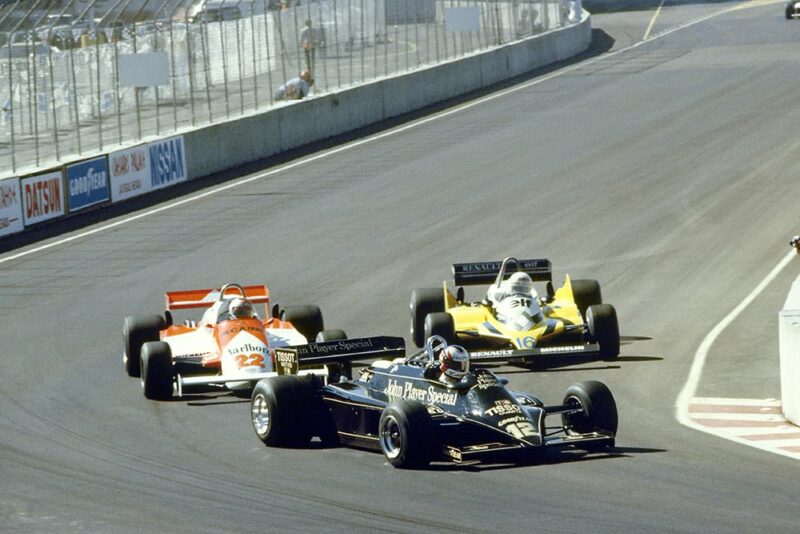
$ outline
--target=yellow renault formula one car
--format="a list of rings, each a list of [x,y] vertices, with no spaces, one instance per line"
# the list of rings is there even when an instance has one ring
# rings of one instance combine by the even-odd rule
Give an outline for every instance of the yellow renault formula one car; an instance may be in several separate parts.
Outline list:
[[[558,355],[584,355],[607,359],[618,357],[620,349],[620,337],[616,312],[613,306],[603,303],[599,283],[595,280],[573,280],[567,275],[562,286],[554,291],[550,261],[546,259],[521,260],[507,258],[501,261],[453,264],[453,274],[456,291],[451,293],[445,281],[443,288],[423,288],[412,291],[410,304],[411,320],[411,334],[416,345],[421,347],[430,336],[439,335],[451,343],[459,343],[472,347],[472,362],[506,362],[535,363],[547,356]],[[475,302],[465,302],[463,285],[490,284],[483,299]],[[533,282],[545,282],[545,294],[540,297]]]

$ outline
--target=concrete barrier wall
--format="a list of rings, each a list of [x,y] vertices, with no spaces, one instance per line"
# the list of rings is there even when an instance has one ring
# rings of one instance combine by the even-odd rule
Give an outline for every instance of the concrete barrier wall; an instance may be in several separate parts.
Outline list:
[[[256,114],[196,129],[172,133],[167,139],[154,138],[133,147],[120,147],[108,154],[99,154],[90,160],[101,162],[91,168],[94,175],[103,177],[101,181],[91,181],[97,200],[77,208],[65,201],[69,208],[45,206],[44,211],[51,210],[46,217],[34,216],[32,224],[45,224],[87,209],[102,209],[117,197],[122,200],[151,191],[235,167],[399,116],[454,97],[487,87],[557,61],[567,59],[585,50],[591,43],[591,20],[588,12],[583,12],[581,23],[534,36],[496,48],[392,77],[290,103]],[[24,214],[32,208],[21,188],[20,177],[0,180],[0,238],[23,231],[30,226],[23,224]],[[72,168],[82,170],[86,162],[80,160],[50,169],[42,169],[41,184],[49,184],[45,171],[54,171],[60,178],[55,180],[68,198],[71,193],[69,175]],[[149,166],[136,166],[149,158]]]
[[[780,364],[781,393],[783,412],[786,419],[796,425],[800,425],[800,372],[800,278],[793,283],[783,308],[779,313],[779,342]]]
[[[488,86],[535,69],[573,56],[587,49],[591,41],[591,18],[585,11],[580,23],[466,57],[351,88],[288,104],[259,114],[222,123],[183,133],[186,150],[188,179],[201,177],[373,124]]]

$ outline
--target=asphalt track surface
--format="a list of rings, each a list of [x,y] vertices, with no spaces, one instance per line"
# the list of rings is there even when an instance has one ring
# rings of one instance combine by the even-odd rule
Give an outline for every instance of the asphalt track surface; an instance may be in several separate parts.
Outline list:
[[[796,461],[733,443],[679,425],[674,406],[703,337],[787,255],[787,239],[798,229],[797,178],[800,173],[800,109],[797,105],[799,25],[783,20],[782,3],[729,11],[626,51],[620,41],[609,52],[518,83],[514,91],[387,136],[280,170],[183,204],[31,254],[10,259],[51,239],[0,255],[2,367],[0,383],[0,530],[11,532],[371,532],[484,531],[525,532],[782,532],[798,530],[797,486],[800,468]],[[266,281],[279,304],[318,303],[329,327],[342,327],[352,336],[407,333],[407,301],[412,287],[439,285],[454,261],[499,259],[507,255],[550,257],[558,281],[566,274],[601,281],[605,300],[616,306],[624,339],[621,358],[540,371],[498,367],[514,386],[558,403],[567,385],[596,378],[610,385],[621,411],[617,448],[609,454],[555,453],[525,465],[436,465],[425,471],[396,471],[378,454],[345,448],[293,450],[263,448],[249,425],[248,401],[221,394],[160,403],[147,401],[122,368],[120,331],[124,315],[159,312],[164,290]],[[800,266],[791,264],[713,346],[699,388],[702,395],[777,395],[776,314]],[[665,7],[653,35],[676,24],[741,5],[730,3]],[[650,18],[634,13],[595,18],[596,29],[642,20],[642,34]],[[143,209],[66,234],[73,236],[147,212]]]

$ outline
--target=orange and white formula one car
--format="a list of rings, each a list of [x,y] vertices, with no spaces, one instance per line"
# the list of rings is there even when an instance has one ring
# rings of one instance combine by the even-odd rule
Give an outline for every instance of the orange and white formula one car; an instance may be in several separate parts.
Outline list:
[[[208,289],[166,292],[166,314],[125,318],[123,327],[124,349],[123,362],[129,377],[140,377],[145,397],[152,399],[168,399],[174,395],[181,396],[189,389],[221,387],[231,390],[251,390],[259,379],[278,374],[280,362],[276,361],[275,348],[302,345],[315,340],[321,342],[347,339],[342,330],[323,330],[323,318],[318,306],[294,306],[281,309],[276,305],[269,311],[270,294],[265,285],[243,287],[237,284],[228,284],[217,290]],[[187,320],[182,324],[173,324],[173,311],[206,308],[199,321]],[[262,305],[264,319],[260,318],[255,305]]]

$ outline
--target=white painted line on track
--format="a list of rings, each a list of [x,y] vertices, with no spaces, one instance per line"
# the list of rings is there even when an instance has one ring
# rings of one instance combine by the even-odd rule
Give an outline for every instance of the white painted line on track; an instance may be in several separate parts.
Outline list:
[[[727,400],[731,406],[753,406],[762,401],[765,407],[775,406],[775,399],[768,399],[764,401],[736,399],[712,399],[695,397],[697,389],[709,351],[720,334],[748,307],[798,254],[792,249],[743,300],[706,335],[695,354],[687,380],[676,400],[676,418],[681,424],[694,429],[757,448],[796,459],[800,459],[800,452],[787,451],[763,442],[749,440],[741,436],[731,433],[729,429],[719,428],[702,423],[697,419],[708,419],[703,414],[693,413],[690,409],[691,405],[714,404],[724,404]],[[771,419],[766,414],[765,421]],[[786,426],[792,426],[787,421]],[[799,427],[792,427],[799,431]]]
[[[597,62],[623,53],[686,28],[735,10],[734,6],[691,20],[657,34],[647,41],[640,41],[629,46],[567,67],[525,83],[494,93],[470,102],[390,130],[306,157],[248,177],[175,202],[142,212],[133,216],[39,246],[0,258],[0,264],[6,263],[112,229],[213,195],[323,159],[377,141],[450,116],[483,104],[546,82]]]
[[[651,32],[656,20],[660,13],[665,2],[665,0],[661,0],[661,1],[653,16],[650,21],[642,39],[644,41],[648,40],[650,33]]]

